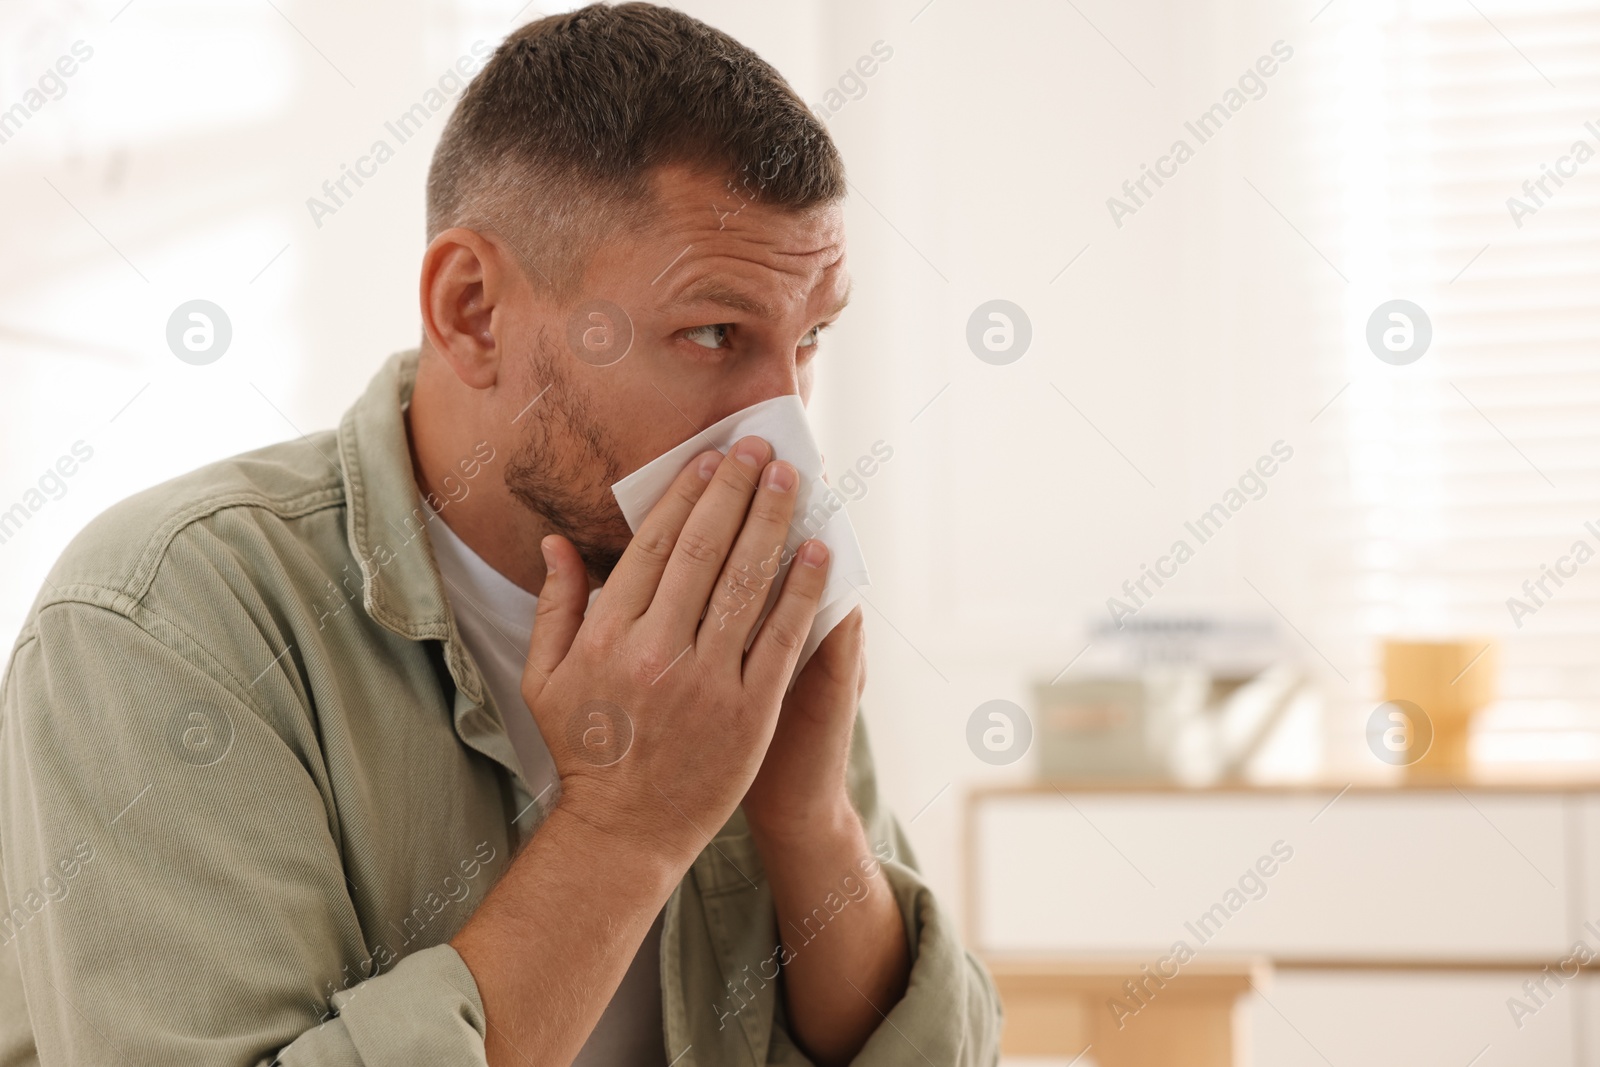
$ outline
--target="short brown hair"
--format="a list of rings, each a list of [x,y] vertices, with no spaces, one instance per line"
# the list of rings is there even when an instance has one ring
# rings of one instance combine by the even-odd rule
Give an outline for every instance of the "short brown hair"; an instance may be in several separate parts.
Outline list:
[[[530,22],[509,35],[467,88],[442,133],[427,176],[427,239],[453,226],[496,231],[516,249],[531,280],[562,294],[576,286],[592,245],[608,231],[641,224],[650,206],[651,172],[662,165],[687,164],[727,174],[730,194],[797,209],[838,201],[846,191],[842,160],[826,130],[774,68],[737,40],[681,12],[644,2],[596,5]]]

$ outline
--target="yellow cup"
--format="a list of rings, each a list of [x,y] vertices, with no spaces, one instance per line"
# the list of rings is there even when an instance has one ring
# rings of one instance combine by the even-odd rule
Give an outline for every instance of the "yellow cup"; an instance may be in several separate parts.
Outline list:
[[[1491,638],[1470,638],[1454,640],[1426,641],[1386,639],[1382,647],[1386,701],[1407,701],[1421,710],[1432,730],[1418,730],[1414,735],[1419,748],[1426,737],[1428,748],[1408,764],[1408,772],[1421,777],[1464,776],[1469,769],[1469,743],[1472,717],[1495,698],[1497,675],[1497,649]]]

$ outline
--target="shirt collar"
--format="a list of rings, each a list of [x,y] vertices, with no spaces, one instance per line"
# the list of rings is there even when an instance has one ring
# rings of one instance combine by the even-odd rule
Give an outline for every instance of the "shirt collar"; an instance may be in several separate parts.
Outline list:
[[[452,617],[427,531],[428,515],[415,480],[405,418],[415,384],[419,352],[415,348],[390,356],[340,422],[338,438],[347,504],[347,537],[363,574],[363,607],[382,626],[405,639],[445,641],[448,660],[457,659]],[[477,703],[483,700],[478,672],[449,663],[458,685]]]

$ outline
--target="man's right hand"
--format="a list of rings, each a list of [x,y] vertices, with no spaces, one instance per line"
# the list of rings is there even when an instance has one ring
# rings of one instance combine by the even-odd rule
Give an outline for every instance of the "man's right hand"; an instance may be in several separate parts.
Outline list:
[[[588,581],[578,550],[563,537],[548,535],[541,544],[549,571],[541,593],[522,693],[550,750],[562,783],[560,807],[597,831],[665,855],[684,869],[730,816],[758,771],[776,725],[780,702],[817,609],[827,570],[827,549],[815,540],[801,547],[775,604],[746,652],[786,542],[799,478],[790,463],[770,461],[771,448],[758,437],[746,437],[725,456],[710,450],[692,461],[645,520],[587,615]]]
[[[562,798],[452,942],[477,983],[487,1022],[486,1055],[491,1067],[572,1061],[597,1023],[657,915],[699,852],[733,812],[757,773],[776,726],[781,700],[814,616],[827,572],[827,550],[817,541],[803,545],[772,610],[756,629],[784,543],[796,497],[797,473],[758,438],[745,438],[725,458],[712,450],[693,461],[647,518],[587,615],[588,583],[582,560],[570,541],[554,536],[543,539],[547,567],[521,691],[555,760]]]

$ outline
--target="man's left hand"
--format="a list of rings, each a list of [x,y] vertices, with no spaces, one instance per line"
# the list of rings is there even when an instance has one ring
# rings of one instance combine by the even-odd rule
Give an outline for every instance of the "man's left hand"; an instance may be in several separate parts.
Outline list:
[[[778,724],[762,765],[742,804],[756,840],[791,842],[820,827],[833,826],[841,816],[852,811],[847,788],[847,765],[856,714],[866,681],[865,636],[862,611],[858,605],[824,638],[782,703]]]

